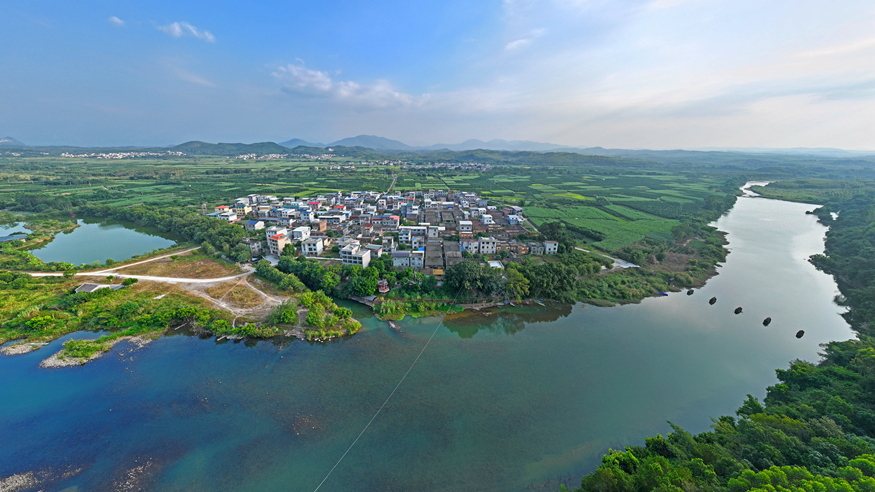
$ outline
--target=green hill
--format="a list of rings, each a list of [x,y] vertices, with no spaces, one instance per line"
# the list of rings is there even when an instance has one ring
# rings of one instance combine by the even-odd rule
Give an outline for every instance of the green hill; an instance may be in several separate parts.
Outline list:
[[[202,155],[216,155],[229,156],[245,154],[256,154],[260,155],[269,154],[289,154],[289,149],[273,142],[266,142],[249,144],[237,143],[220,143],[214,144],[198,141],[191,141],[170,148],[167,150],[183,152],[187,154]]]

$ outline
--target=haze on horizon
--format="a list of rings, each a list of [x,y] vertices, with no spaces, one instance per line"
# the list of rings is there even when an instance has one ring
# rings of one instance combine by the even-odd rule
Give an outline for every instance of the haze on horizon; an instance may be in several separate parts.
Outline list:
[[[191,140],[235,142],[306,140],[324,143],[359,134],[380,135],[414,145],[461,142],[470,138],[544,141],[564,145],[657,149],[717,147],[827,147],[875,150],[875,4],[862,0],[815,1],[811,0],[512,0],[481,2],[453,0],[402,5],[382,0],[367,2],[135,2],[89,1],[69,3],[12,0],[1,7],[0,36],[0,133],[36,145],[169,145]]]

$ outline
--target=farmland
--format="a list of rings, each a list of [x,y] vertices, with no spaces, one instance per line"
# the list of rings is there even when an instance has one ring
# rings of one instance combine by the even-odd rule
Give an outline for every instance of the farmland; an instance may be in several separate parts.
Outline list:
[[[491,205],[524,205],[525,215],[536,228],[554,220],[595,232],[601,239],[581,239],[580,243],[608,252],[618,250],[648,238],[659,241],[671,240],[671,230],[680,222],[710,209],[725,210],[719,203],[727,195],[727,176],[718,172],[700,173],[657,171],[645,165],[634,168],[578,166],[550,167],[498,166],[486,171],[440,168],[370,165],[339,158],[318,161],[295,158],[272,160],[241,160],[220,156],[187,156],[161,159],[106,160],[50,157],[0,158],[0,207],[13,209],[17,212],[44,212],[87,204],[98,204],[119,207],[138,205],[198,209],[204,202],[208,208],[230,202],[233,198],[252,193],[286,196],[309,196],[337,190],[388,190],[394,173],[398,175],[395,189],[401,191],[426,191],[430,189],[450,189],[476,192],[489,199]],[[22,193],[61,195],[65,200],[26,208],[15,205]]]

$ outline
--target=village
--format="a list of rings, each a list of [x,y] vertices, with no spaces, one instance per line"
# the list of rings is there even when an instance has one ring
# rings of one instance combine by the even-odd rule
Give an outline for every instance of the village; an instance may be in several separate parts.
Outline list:
[[[208,216],[242,226],[248,231],[263,231],[264,236],[251,235],[243,239],[254,260],[263,257],[275,265],[285,248],[294,248],[295,252],[312,258],[340,260],[344,265],[356,265],[366,268],[373,258],[391,254],[392,266],[402,269],[410,268],[421,273],[441,277],[445,269],[465,260],[490,256],[495,259],[531,255],[557,254],[557,241],[536,241],[519,239],[539,235],[533,226],[525,227],[526,221],[521,207],[488,205],[488,200],[473,193],[448,190],[431,190],[388,194],[368,191],[336,192],[309,198],[280,198],[275,196],[253,194],[236,199],[234,204],[217,206]],[[489,261],[491,267],[503,268],[501,261]]]

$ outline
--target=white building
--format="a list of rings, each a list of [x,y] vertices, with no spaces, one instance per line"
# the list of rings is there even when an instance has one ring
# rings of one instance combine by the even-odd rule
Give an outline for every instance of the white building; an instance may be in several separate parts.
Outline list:
[[[557,254],[558,252],[558,244],[560,244],[556,241],[546,241],[544,242],[545,250],[545,254]]]
[[[228,222],[232,222],[236,221],[238,217],[236,212],[232,211],[227,211],[219,214],[218,217],[219,218]]]
[[[324,241],[319,238],[309,238],[304,240],[301,246],[302,253],[306,256],[317,256],[323,252]]]
[[[436,239],[440,237],[441,233],[445,232],[445,227],[441,226],[428,226],[428,238],[432,239]]]
[[[482,215],[481,216],[481,223],[484,225],[490,225],[495,223],[493,219],[493,216],[489,214],[484,214]]]
[[[497,246],[498,242],[496,239],[489,237],[480,237],[479,240],[479,250],[481,254],[495,254],[497,251]]]
[[[524,219],[520,216],[516,215],[508,215],[507,218],[510,225],[519,225],[523,220]]]
[[[415,269],[419,269],[423,268],[424,264],[424,257],[425,253],[422,251],[410,251],[410,267]]]
[[[480,250],[479,249],[479,241],[475,240],[461,240],[460,243],[460,252],[467,251],[472,254],[478,254]]]
[[[422,238],[428,235],[428,226],[402,226],[398,228],[399,236],[399,242],[413,247],[414,238],[418,237]]]
[[[260,230],[265,228],[265,225],[263,221],[249,220],[244,226],[245,230],[250,231]]]
[[[272,226],[265,229],[266,238],[277,235],[287,235],[289,230],[285,227],[279,226]]]
[[[371,257],[371,250],[364,248],[357,244],[350,244],[341,249],[341,260],[344,265],[357,265],[366,268],[369,264]]]
[[[460,221],[459,224],[459,230],[460,234],[466,234],[464,233],[471,234],[473,231],[473,225],[472,221]]]
[[[310,236],[310,228],[302,226],[303,227],[298,227],[294,228],[291,232],[291,240],[298,240],[302,241],[308,239]]]

